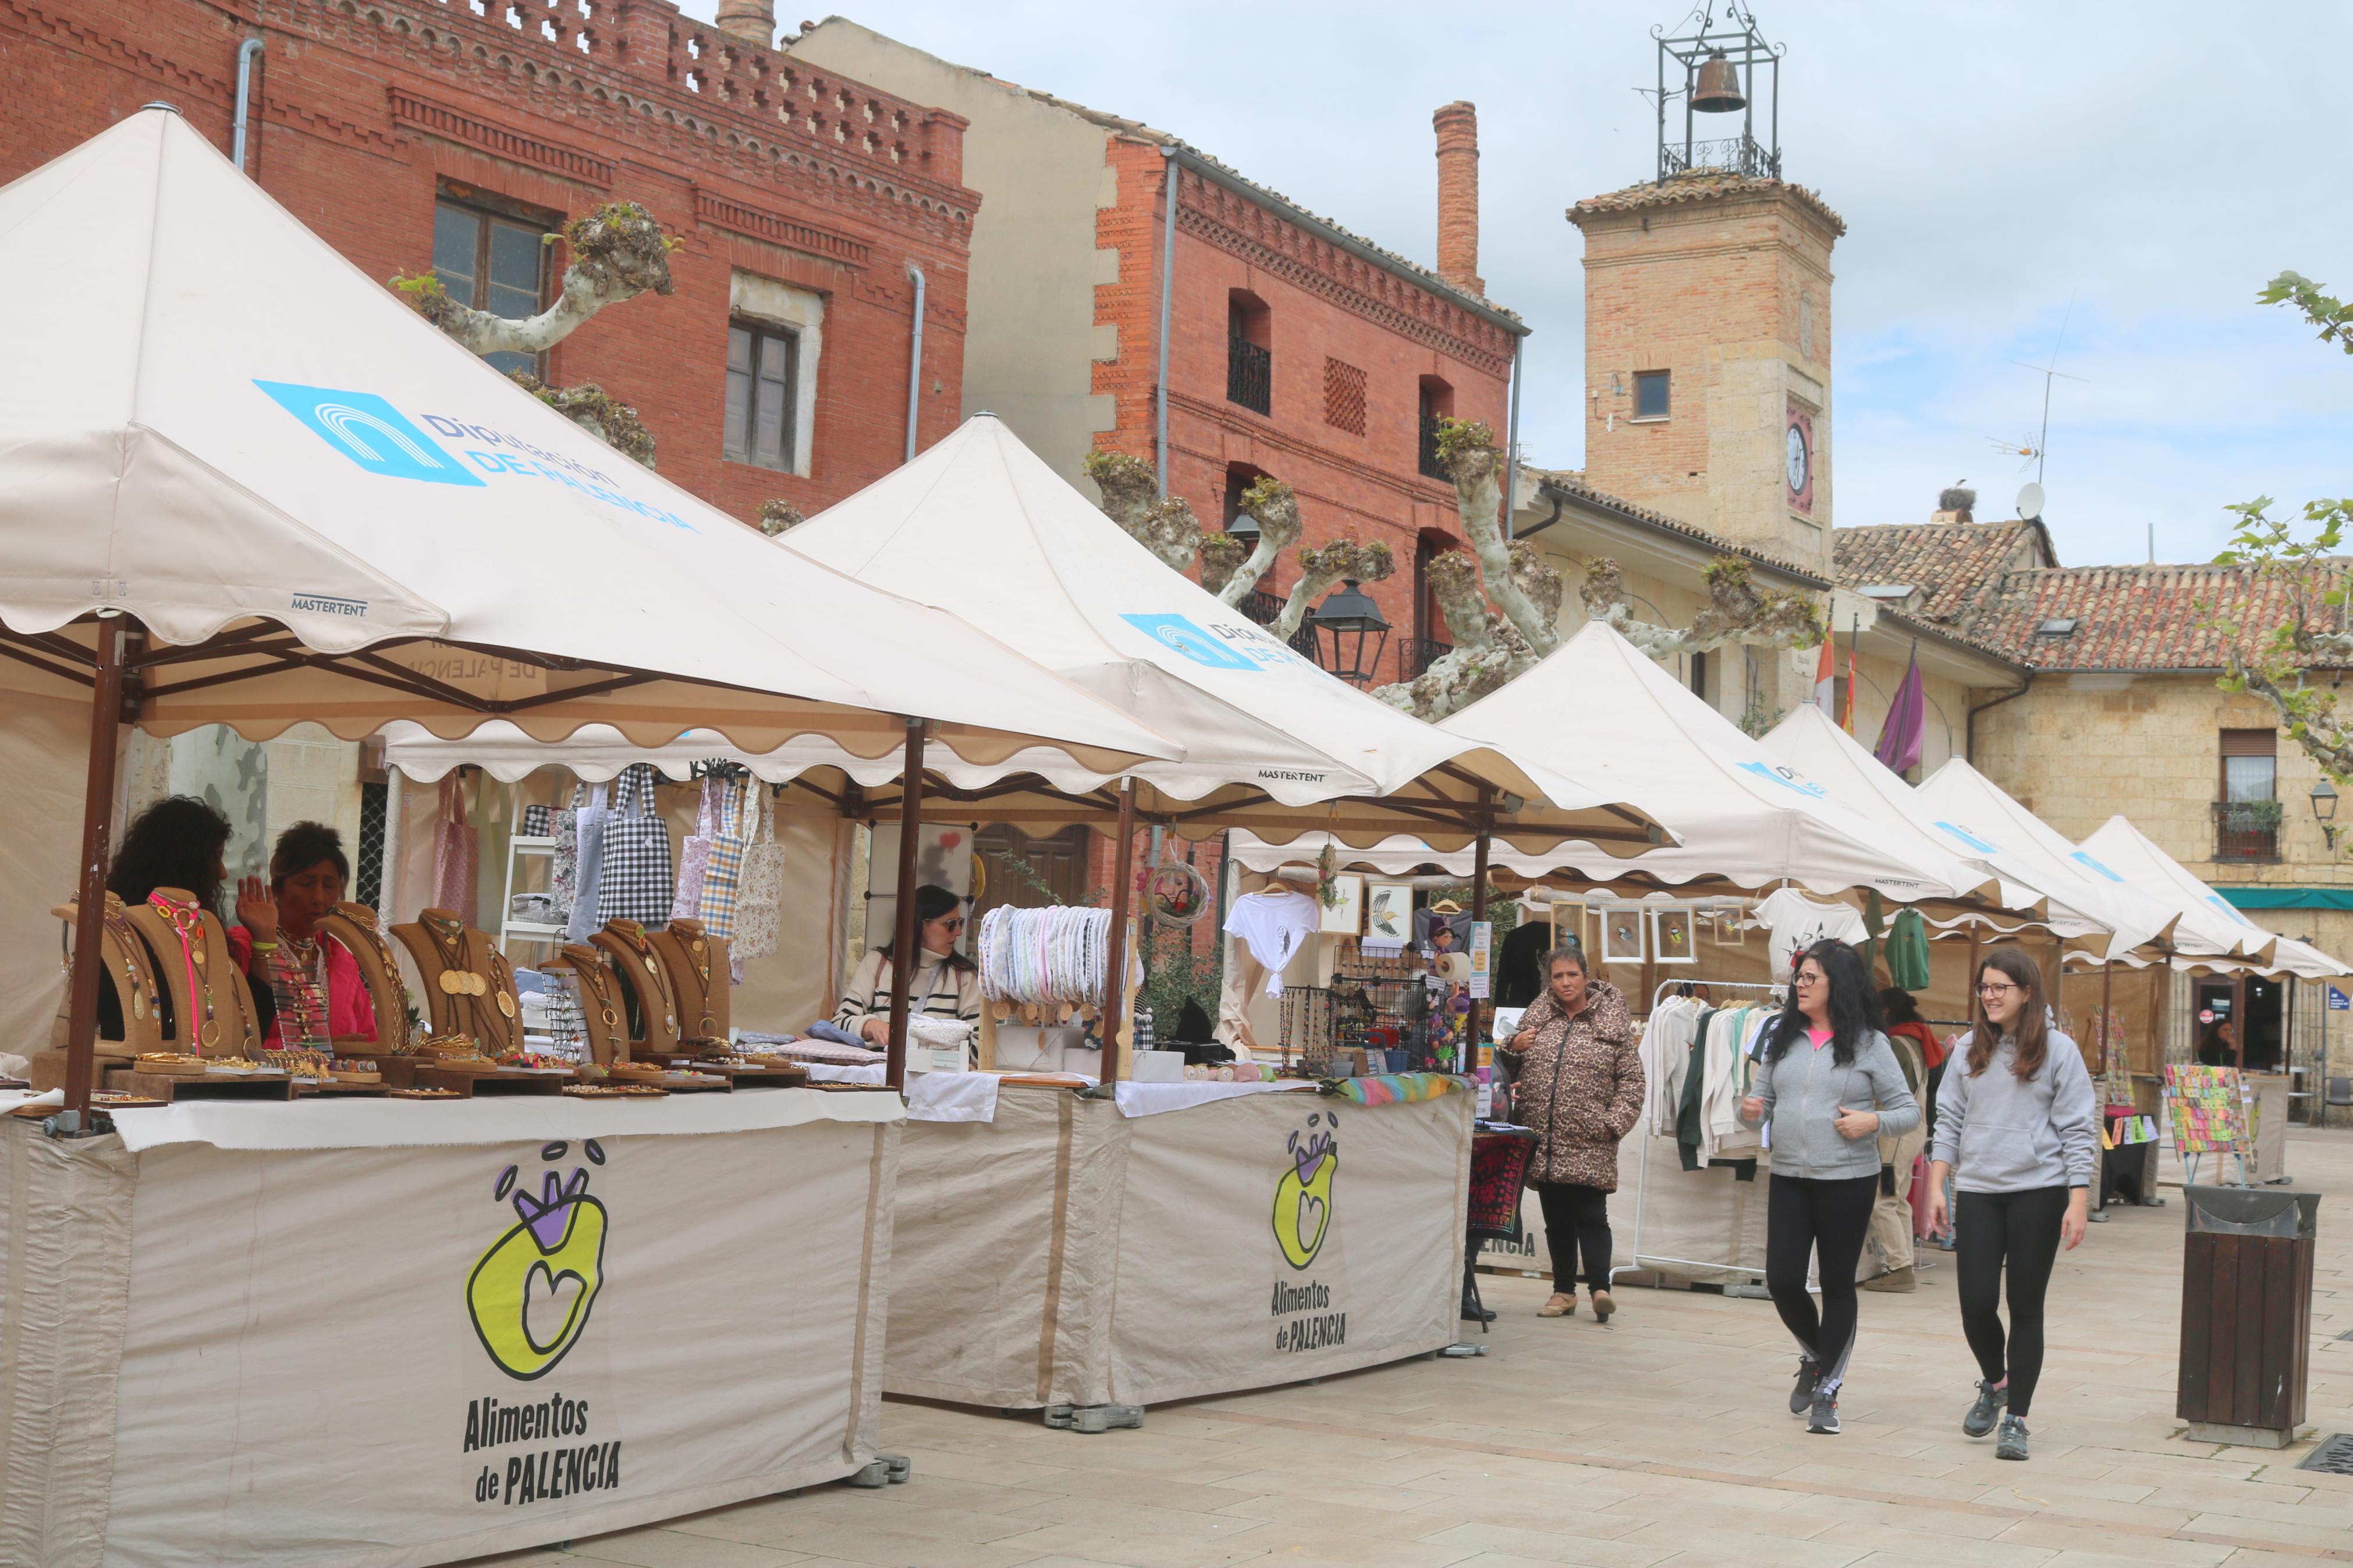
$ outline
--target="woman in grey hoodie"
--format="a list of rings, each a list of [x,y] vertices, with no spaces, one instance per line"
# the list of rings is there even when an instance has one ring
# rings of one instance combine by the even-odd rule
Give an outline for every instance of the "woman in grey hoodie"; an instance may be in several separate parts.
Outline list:
[[[1983,1374],[1977,1400],[1962,1420],[1965,1435],[1981,1438],[2000,1424],[1996,1457],[2019,1461],[2029,1458],[2026,1419],[2042,1362],[2044,1298],[2057,1254],[2078,1245],[2085,1234],[2097,1121],[2094,1089],[2076,1044],[2048,1023],[2042,973],[2020,950],[2000,947],[1985,955],[1977,972],[1971,1031],[1957,1040],[1939,1096],[1930,1176],[1932,1229],[1945,1226],[1947,1176],[1953,1175],[1959,1217],[1957,1289],[1964,1331]],[[2006,1263],[2010,1321],[2006,1340],[1999,1310]]]
[[[1740,1108],[1745,1121],[1767,1121],[1771,1173],[1767,1210],[1767,1284],[1782,1319],[1799,1344],[1802,1358],[1788,1408],[1808,1415],[1810,1433],[1834,1436],[1840,1429],[1837,1405],[1858,1321],[1856,1269],[1879,1189],[1879,1135],[1900,1135],[1920,1125],[1920,1111],[1881,1024],[1879,1002],[1862,959],[1853,949],[1833,939],[1816,943],[1798,956],[1787,1009],[1767,1027],[1754,1091]],[[1809,1260],[1818,1261],[1819,1313],[1807,1289]]]

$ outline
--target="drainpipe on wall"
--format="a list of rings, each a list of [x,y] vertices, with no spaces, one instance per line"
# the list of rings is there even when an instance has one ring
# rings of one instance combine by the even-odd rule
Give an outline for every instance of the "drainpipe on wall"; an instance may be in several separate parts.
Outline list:
[[[2030,670],[2018,689],[1990,701],[1969,709],[1966,719],[1964,760],[1974,768],[1974,740],[1976,721],[1979,713],[2010,701],[2023,695],[2031,689],[2036,672]]]
[[[232,138],[232,160],[241,174],[247,173],[247,148],[249,116],[248,106],[252,63],[264,50],[264,41],[259,38],[247,38],[240,44],[237,56],[236,104]]]
[[[1515,535],[1515,502],[1519,417],[1521,401],[1522,359],[1525,338],[1514,338],[1508,418],[1508,429],[1504,457],[1506,468],[1502,533],[1507,542]],[[1555,520],[1559,510],[1556,505]]]
[[[919,399],[922,374],[922,356],[925,314],[926,279],[920,267],[910,261],[905,268],[914,286],[913,318],[911,349],[911,363],[907,394],[905,462],[912,462],[917,455]]]
[[[1168,363],[1178,175],[1176,147],[1166,143],[1160,148],[1164,160],[1164,247],[1159,283],[1158,339],[1156,383],[1156,468],[1158,495],[1165,500],[1168,492]]]

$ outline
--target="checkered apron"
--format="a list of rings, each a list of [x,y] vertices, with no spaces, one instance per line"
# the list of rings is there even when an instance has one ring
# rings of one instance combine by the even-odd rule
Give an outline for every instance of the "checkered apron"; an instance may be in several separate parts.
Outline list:
[[[654,770],[649,763],[636,763],[624,770],[617,785],[613,808],[604,826],[602,863],[598,879],[596,918],[600,924],[621,919],[658,926],[668,919],[674,893],[671,844],[667,822],[659,815],[653,799]]]

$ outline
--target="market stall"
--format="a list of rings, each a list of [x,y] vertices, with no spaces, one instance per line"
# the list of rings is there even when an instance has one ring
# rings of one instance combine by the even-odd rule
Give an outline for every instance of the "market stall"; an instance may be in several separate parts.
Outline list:
[[[712,1082],[703,1101],[539,1079],[501,1099],[352,1083],[367,1103],[291,1092],[297,1072],[255,1068],[244,981],[225,964],[218,914],[157,889],[144,934],[105,887],[121,725],[169,734],[224,723],[252,739],[315,720],[347,738],[402,718],[462,735],[489,718],[554,740],[592,720],[665,742],[688,723],[762,750],[815,735],[860,757],[941,743],[983,763],[1048,747],[1072,766],[1118,770],[1177,747],[955,619],[777,552],[523,394],[356,272],[164,107],[147,110],[0,191],[0,284],[30,300],[11,340],[50,372],[0,385],[0,712],[79,703],[88,737],[61,1102],[0,1126],[16,1178],[5,1223],[9,1297],[0,1316],[0,1525],[21,1561],[430,1563],[850,1474],[872,1461],[873,1320],[883,1310],[898,1101]],[[396,939],[433,979],[434,1027],[486,1049],[516,1021],[508,971],[487,934],[441,910],[416,942],[369,920],[347,947]],[[97,1003],[111,990],[128,1030],[168,999],[170,1058],[126,1064],[263,1100],[248,1105],[100,1100]],[[714,1298],[790,1301],[804,1288],[812,1321],[695,1337]],[[500,1415],[495,1475],[480,1433],[464,1448],[462,1419],[513,1411],[550,1445],[530,1477]],[[104,962],[121,919],[154,952],[149,972]],[[76,880],[8,882],[5,892],[47,910]],[[271,308],[253,308],[250,279],[270,278]],[[421,1378],[456,1402],[415,1405]]]
[[[1472,1139],[1472,1097],[1454,1079],[1369,1079],[1358,1091],[1434,1096],[1369,1103],[1306,1085],[1121,1084],[1115,1100],[1012,1079],[967,1100],[930,1099],[951,1085],[928,1081],[915,1101],[900,1172],[886,1389],[895,1393],[1005,1408],[1136,1406],[1312,1378],[1440,1350],[1456,1338]]]
[[[892,1197],[902,1110],[894,1096],[782,1091],[614,1108],[551,1099],[408,1106],[382,1100],[302,1108],[212,1102],[118,1117],[115,1133],[61,1142],[27,1118],[0,1115],[0,1177],[19,1198],[0,1212],[0,1318],[11,1325],[0,1399],[0,1561],[66,1568],[101,1563],[384,1565],[445,1562],[601,1533],[836,1479],[876,1460]],[[713,1300],[761,1303],[710,1332]]]

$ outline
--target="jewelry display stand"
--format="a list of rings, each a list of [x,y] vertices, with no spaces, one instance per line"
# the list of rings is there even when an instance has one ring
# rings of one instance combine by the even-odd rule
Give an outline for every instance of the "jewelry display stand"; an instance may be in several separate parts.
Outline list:
[[[437,1036],[463,1035],[472,1037],[482,1055],[493,1058],[521,1049],[520,1005],[509,963],[486,932],[464,926],[453,910],[426,909],[417,921],[391,928],[416,962],[426,990],[432,1033]]]
[[[371,1003],[378,1031],[373,1048],[381,1054],[399,1054],[406,1049],[408,997],[396,958],[384,934],[375,910],[366,904],[345,901],[320,920],[320,930],[353,954]],[[356,1054],[360,1042],[353,1041],[353,1051],[343,1054]]]
[[[602,1066],[628,1061],[630,1044],[617,981],[598,948],[583,944],[566,944],[556,957],[546,961],[545,968],[569,970],[576,976],[583,1027],[589,1060]]]
[[[128,1058],[164,1049],[154,963],[145,943],[135,934],[119,895],[106,894],[106,917],[101,937],[102,968],[121,1004],[124,1036],[121,1040],[96,1039],[95,1054],[102,1058]],[[49,1042],[53,1050],[64,1050],[68,1044],[69,995],[62,996]],[[70,928],[78,919],[78,903],[69,902],[50,911]]]
[[[182,889],[159,888],[154,894],[190,912],[194,921],[189,945],[184,946],[180,930],[169,915],[151,902],[125,908],[127,920],[157,958],[156,979],[171,999],[174,1028],[156,1048],[213,1058],[250,1058],[258,1046],[259,1027],[254,1004],[244,976],[237,972],[222,921],[210,911],[194,908],[194,895]],[[193,993],[189,981],[193,966],[195,984]]]
[[[682,1039],[726,1043],[730,1033],[729,943],[726,939],[708,936],[701,921],[682,918],[673,919],[666,929],[648,933],[648,939],[663,963],[677,1006]]]
[[[608,956],[627,992],[637,1004],[637,1027],[629,1037],[638,1057],[647,1060],[664,1058],[680,1052],[680,1007],[662,962],[642,927],[634,921],[615,920],[590,936],[590,943]]]

